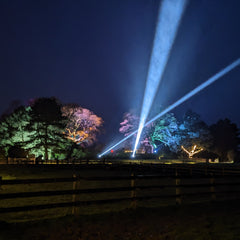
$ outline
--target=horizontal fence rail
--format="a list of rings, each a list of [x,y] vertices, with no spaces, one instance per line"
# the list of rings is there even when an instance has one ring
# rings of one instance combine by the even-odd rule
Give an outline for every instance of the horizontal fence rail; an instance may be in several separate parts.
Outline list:
[[[37,197],[47,196],[68,195],[78,194],[93,193],[106,193],[113,192],[128,191],[139,190],[154,189],[175,188],[176,189],[176,185],[150,185],[148,186],[124,187],[110,188],[85,189],[73,190],[68,190],[48,191],[24,192],[16,193],[12,193],[0,194],[0,199],[22,198]],[[208,187],[213,186],[211,187],[224,186],[240,186],[240,182],[236,182],[232,183],[218,183],[208,184],[210,183],[204,184],[183,184],[177,185],[178,188],[192,188],[196,187],[200,188],[204,187]]]
[[[177,204],[181,204],[184,199],[188,197],[193,197],[197,198],[201,196],[210,196],[210,200],[216,200],[217,197],[234,195],[235,198],[240,196],[240,176],[234,174],[230,175],[202,175],[198,176],[184,175],[180,176],[178,172],[173,176],[153,175],[139,175],[123,176],[101,177],[87,177],[75,176],[67,178],[50,178],[26,179],[2,180],[0,177],[0,186],[23,185],[28,184],[51,183],[73,182],[73,189],[44,191],[19,192],[9,193],[0,193],[0,200],[9,199],[44,197],[64,195],[73,195],[73,201],[65,202],[20,206],[8,207],[0,207],[0,213],[8,213],[55,208],[72,207],[107,204],[117,203],[125,201],[135,202],[153,199],[175,199]],[[105,187],[78,189],[76,182],[81,183],[82,180],[87,181],[103,182],[116,181],[128,181],[129,186]],[[128,197],[121,197],[108,199],[86,200],[81,201],[76,199],[76,196],[83,194],[114,193],[118,192],[129,192],[132,194]],[[173,193],[163,194],[154,194],[147,196],[141,196],[140,193],[147,190],[152,190],[154,189],[172,189]],[[156,184],[140,185],[142,180],[146,181],[151,180],[164,180],[166,184]],[[239,187],[238,189],[226,189],[218,190],[217,187],[223,187],[228,188],[235,187]],[[191,183],[191,181],[199,181],[201,180],[208,181],[203,183]],[[186,192],[185,189],[194,189],[194,192]],[[222,180],[224,182],[215,182],[218,180]],[[204,189],[204,191],[200,191],[200,189]]]
[[[185,179],[193,179],[193,177],[189,175],[190,176],[173,176],[153,175],[137,175],[135,176],[123,176],[103,177],[81,177],[61,178],[49,178],[29,179],[21,179],[5,180],[1,180],[1,177],[0,180],[0,186],[3,185],[7,185],[26,184],[30,184],[49,183],[73,182],[79,180],[96,181],[102,181],[123,180],[142,179],[146,180],[149,179],[180,179],[178,178]],[[197,179],[209,179],[210,177],[219,178],[219,179],[224,177],[221,175],[200,175],[194,178]],[[234,179],[239,176],[240,178],[240,175],[227,175],[227,174],[223,176],[230,179],[230,178]]]

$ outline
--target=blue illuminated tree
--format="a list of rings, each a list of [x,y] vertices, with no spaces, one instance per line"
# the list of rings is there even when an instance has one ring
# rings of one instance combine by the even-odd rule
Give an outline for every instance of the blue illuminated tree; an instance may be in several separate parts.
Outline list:
[[[200,148],[207,150],[209,150],[210,147],[212,143],[212,138],[209,127],[208,126],[205,122],[201,120],[200,115],[190,110],[188,110],[184,115],[183,120],[179,127],[182,136],[181,143],[185,148],[191,148],[195,145],[197,145],[199,149]]]
[[[151,140],[154,145],[155,148],[159,148],[160,145],[163,145],[168,146],[171,151],[175,152],[179,151],[179,147],[181,144],[181,140],[182,138],[181,133],[179,130],[179,125],[177,120],[173,113],[168,113],[156,121],[153,126],[151,136]]]
[[[151,136],[152,141],[155,145],[156,148],[162,145],[166,146],[173,152],[177,153],[181,151],[181,146],[184,146],[186,148],[191,148],[197,144],[198,148],[209,149],[212,138],[208,127],[206,123],[201,120],[199,115],[191,111],[187,111],[184,116],[182,121],[177,121],[177,120],[173,113],[169,113],[165,115],[155,122]]]

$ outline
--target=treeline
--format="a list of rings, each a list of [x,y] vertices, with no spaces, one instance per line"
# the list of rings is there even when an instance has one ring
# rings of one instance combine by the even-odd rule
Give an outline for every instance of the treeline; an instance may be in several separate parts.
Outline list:
[[[53,97],[51,98],[40,98],[30,101],[26,107],[21,105],[10,111],[2,115],[0,119],[0,157],[29,157],[33,156],[41,158],[42,160],[55,159],[77,159],[93,157],[102,150],[97,140],[97,136],[102,132],[103,119],[95,114],[91,111],[76,104],[63,104],[57,99]],[[239,130],[236,124],[232,123],[229,119],[220,120],[209,127],[195,112],[187,111],[184,115],[182,119],[177,119],[174,113],[169,113],[144,128],[138,150],[143,158],[148,154],[155,154],[150,157],[174,158],[187,157],[217,158],[221,161],[238,161],[239,157],[238,147],[240,143]],[[136,114],[130,112],[124,115],[119,130],[125,137],[138,128],[139,118]],[[135,136],[125,141],[122,148],[110,153],[108,157],[129,157],[135,140]]]
[[[97,134],[100,132],[103,122],[102,118],[97,116],[91,111],[76,104],[63,104],[57,99],[53,97],[51,98],[39,98],[30,102],[28,106],[20,106],[11,112],[1,116],[0,123],[0,149],[2,157],[29,157],[33,155],[44,160],[53,159],[81,158],[86,156],[87,152],[87,148],[95,143],[97,139]]]
[[[190,110],[184,114],[183,119],[177,119],[173,112],[166,114],[162,117],[144,128],[142,135],[142,139],[139,147],[140,151],[147,153],[153,153],[160,157],[172,158],[187,157],[199,157],[213,159],[217,158],[221,161],[238,161],[239,157],[238,147],[240,143],[239,132],[237,125],[233,123],[228,119],[220,120],[216,123],[210,126],[209,126],[202,120],[198,114]],[[139,117],[132,112],[129,112],[124,115],[122,123],[121,121],[119,131],[126,136],[138,127]],[[131,150],[135,140],[135,138],[127,140],[121,154],[127,149]]]

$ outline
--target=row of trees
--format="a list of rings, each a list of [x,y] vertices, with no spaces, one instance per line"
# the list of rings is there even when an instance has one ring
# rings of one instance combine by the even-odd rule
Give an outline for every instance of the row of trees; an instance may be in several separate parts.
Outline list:
[[[178,120],[173,113],[169,113],[144,128],[142,136],[142,140],[140,143],[140,149],[142,149],[148,153],[157,152],[165,156],[169,156],[176,157],[180,155],[191,157],[194,155],[209,158],[218,158],[222,161],[228,161],[236,160],[238,152],[238,146],[240,143],[239,134],[237,126],[228,119],[220,120],[215,124],[209,126],[202,120],[198,114],[189,110],[185,114],[181,120]],[[131,112],[124,114],[123,121],[121,122],[119,131],[126,136],[138,127],[139,118]],[[125,148],[132,149],[134,138],[130,138],[125,144]]]
[[[96,140],[97,135],[102,127],[103,122],[102,118],[97,116],[91,111],[76,104],[68,104],[64,105],[60,103],[60,101],[53,97],[51,98],[39,98],[34,100],[27,106],[20,106],[10,113],[3,115],[0,120],[0,148],[3,155],[11,157],[19,156],[24,157],[33,154],[36,156],[42,155],[45,160],[52,158],[64,159],[65,158],[79,158],[84,156],[83,149],[93,144]]]
[[[23,157],[33,155],[38,156],[42,155],[45,160],[52,158],[64,159],[69,158],[81,158],[86,156],[87,147],[96,144],[97,136],[101,131],[103,123],[103,119],[95,114],[91,111],[76,104],[62,104],[57,98],[38,98],[30,102],[28,106],[19,106],[13,110],[1,116],[0,123],[0,153],[6,157]],[[146,153],[151,153],[156,152],[162,156],[175,157],[187,155],[191,157],[196,155],[207,158],[219,158],[223,161],[232,160],[236,159],[238,147],[240,140],[237,126],[228,119],[220,120],[215,124],[209,126],[201,119],[199,115],[191,111],[187,111],[181,120],[178,120],[173,113],[169,113],[144,128],[140,148]],[[131,112],[124,114],[119,130],[125,137],[137,129],[139,122],[139,117],[135,114]],[[132,137],[125,142],[125,149],[131,150],[136,139]]]

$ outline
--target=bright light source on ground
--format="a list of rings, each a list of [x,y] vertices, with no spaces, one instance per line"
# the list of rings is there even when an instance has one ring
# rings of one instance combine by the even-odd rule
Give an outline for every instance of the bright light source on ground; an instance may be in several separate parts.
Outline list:
[[[108,148],[103,152],[100,154],[99,153],[99,157],[101,157],[107,153],[111,150],[115,148],[119,145],[124,142],[131,137],[137,132],[137,130],[133,132],[118,142],[110,147],[111,148]]]
[[[163,0],[160,6],[153,45],[150,62],[146,83],[142,108],[140,118],[139,126],[133,152],[134,157],[141,135],[144,126],[147,118],[155,96],[166,66],[177,32],[186,4],[187,0]]]
[[[168,107],[163,111],[161,112],[145,124],[144,127],[148,125],[161,117],[178,106],[183,103],[196,94],[203,90],[210,85],[218,80],[229,72],[235,68],[240,65],[240,58],[235,61],[220,71],[203,83],[185,95],[177,101]],[[122,143],[135,134],[139,130],[136,130],[120,141],[109,148],[99,155],[101,157],[110,151],[110,150],[115,148]]]

